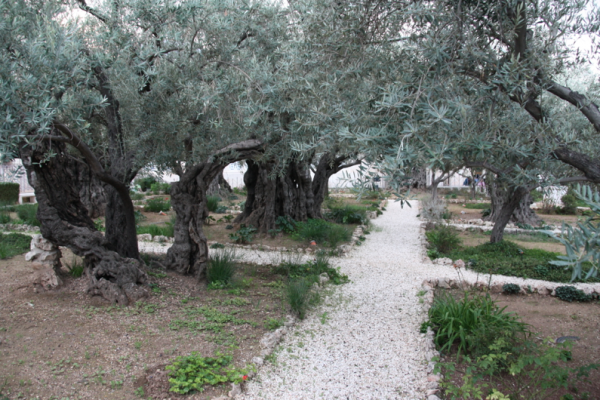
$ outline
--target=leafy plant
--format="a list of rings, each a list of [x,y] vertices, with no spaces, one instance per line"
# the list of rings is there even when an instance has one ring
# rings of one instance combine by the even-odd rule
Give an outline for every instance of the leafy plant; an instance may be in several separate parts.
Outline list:
[[[219,205],[215,210],[215,213],[221,214],[225,214],[227,212],[229,208],[228,207],[223,205]]]
[[[269,330],[275,330],[279,328],[284,325],[284,322],[282,318],[268,318],[265,322],[265,328]]]
[[[171,205],[170,201],[162,199],[163,198],[153,198],[155,199],[151,199],[147,200],[146,205],[144,208],[145,211],[152,212],[158,212],[162,211],[164,212],[168,211],[171,207]]]
[[[145,225],[136,227],[137,234],[150,234],[153,236],[159,236],[174,237],[174,229],[172,225],[161,226],[157,225]]]
[[[237,269],[235,261],[237,257],[234,250],[228,249],[223,249],[212,254],[209,261],[209,265],[207,269],[207,276],[209,284],[214,284],[219,283],[227,287],[232,281],[232,279]]]
[[[105,231],[104,221],[100,218],[99,218],[94,221],[94,226],[97,231],[101,232]]]
[[[84,271],[84,265],[80,263],[77,259],[73,258],[73,259],[70,264],[65,265],[68,271],[68,274],[73,277],[78,278],[82,276]]]
[[[586,221],[578,223],[576,227],[563,223],[560,235],[556,235],[550,231],[544,232],[553,237],[564,245],[566,250],[567,256],[557,256],[558,260],[554,260],[549,263],[562,267],[568,267],[572,269],[571,281],[578,279],[587,279],[598,276],[598,270],[600,267],[600,226],[597,222],[600,212],[600,194],[597,192],[593,192],[589,186],[583,186],[578,185],[574,192],[575,196],[585,203],[591,210],[591,214]]]
[[[232,361],[232,357],[219,354],[215,357],[203,357],[198,353],[194,352],[187,356],[180,356],[170,365],[165,368],[169,373],[170,391],[180,394],[187,394],[195,391],[202,392],[205,385],[217,385],[229,382],[238,383],[245,379],[247,373],[247,369],[237,369],[231,366]]]
[[[276,226],[281,230],[286,233],[290,234],[294,232],[296,228],[297,223],[294,219],[289,216],[278,216],[275,222]]]
[[[239,229],[235,232],[229,235],[234,242],[243,244],[251,242],[253,238],[254,234],[257,230],[251,226],[246,226],[245,224],[241,224]]]
[[[502,287],[502,291],[507,294],[513,295],[515,294],[519,294],[521,289],[519,285],[511,283],[507,283],[509,284],[504,284]]]
[[[281,231],[280,229],[269,229],[268,232],[271,238],[275,238]]]
[[[157,183],[157,182],[156,178],[152,177],[148,177],[144,178],[141,178],[137,180],[136,179],[136,184],[139,186],[141,191],[145,192],[150,189],[152,185]]]
[[[437,224],[434,229],[426,232],[426,236],[429,242],[431,248],[437,250],[438,253],[443,254],[449,254],[453,250],[460,246],[461,240],[456,229],[450,225],[442,224]]]
[[[465,203],[464,206],[464,208],[469,209],[478,209],[483,210],[491,208],[491,203]]]
[[[319,283],[319,276],[324,273],[326,274],[331,282],[335,284],[342,284],[349,281],[347,275],[340,274],[339,269],[332,268],[329,262],[329,256],[323,251],[318,251],[316,255],[315,259],[303,264],[297,260],[290,259],[282,263],[274,269],[275,273],[283,274],[287,276],[291,279],[301,278],[306,278],[314,283]]]
[[[225,248],[225,244],[215,243],[211,245],[210,248],[215,249],[221,249]]]
[[[520,334],[529,335],[528,325],[520,321],[518,317],[512,313],[505,312],[505,308],[499,308],[488,294],[482,295],[465,293],[462,299],[458,300],[446,292],[444,295],[437,297],[429,311],[429,319],[435,331],[435,343],[441,351],[450,351],[451,347],[456,343],[458,354],[483,354],[497,339],[514,340]]]
[[[556,297],[564,301],[571,302],[575,301],[576,302],[586,302],[592,300],[591,296],[587,295],[583,291],[576,288],[572,286],[560,286],[555,289]]]
[[[572,188],[570,187],[565,195],[564,194],[561,198],[563,205],[561,212],[568,215],[573,215],[577,214],[578,199]]]
[[[326,218],[330,219],[338,223],[349,224],[366,224],[368,220],[366,212],[367,212],[367,208],[362,206],[354,205],[342,205],[344,206],[330,208],[330,212],[326,214]]]
[[[151,184],[150,189],[154,195],[156,195],[160,194],[160,184],[156,183],[152,183],[154,184]]]
[[[144,194],[142,193],[134,193],[130,195],[131,199],[135,201],[142,200],[145,198]]]
[[[234,216],[230,214],[229,215],[225,215],[218,220],[216,221],[219,222],[227,222],[227,223],[231,222],[234,218]]]

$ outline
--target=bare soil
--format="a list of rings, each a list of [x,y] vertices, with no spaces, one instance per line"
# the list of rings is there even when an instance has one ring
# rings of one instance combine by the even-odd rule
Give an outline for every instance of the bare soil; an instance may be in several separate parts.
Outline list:
[[[511,241],[524,248],[531,249],[540,249],[552,252],[558,252],[556,253],[566,254],[565,247],[560,242],[550,239],[539,239],[535,237],[530,237],[525,234],[505,234],[504,238]],[[490,241],[490,236],[477,232],[465,231],[467,232],[460,232],[459,235],[464,246],[469,247],[474,247]]]
[[[63,286],[57,290],[35,293],[32,286],[33,271],[22,255],[8,260],[0,260],[0,398],[17,399],[128,399],[142,398],[163,399],[182,397],[169,392],[168,375],[163,368],[177,357],[197,352],[204,356],[213,356],[218,352],[233,355],[235,367],[245,367],[260,351],[259,341],[266,332],[265,322],[271,318],[282,320],[285,314],[281,276],[273,275],[269,266],[241,265],[238,277],[244,283],[234,290],[207,290],[206,283],[169,272],[149,270],[154,276],[149,276],[153,289],[152,296],[127,308],[111,306],[98,297],[85,295],[86,277],[75,278],[65,275]],[[218,324],[206,330],[208,318],[201,310],[235,317],[238,321]],[[207,399],[226,394],[230,387],[223,386],[185,397],[191,399]],[[63,262],[70,263],[74,256],[65,250]]]
[[[500,307],[506,307],[507,311],[516,313],[523,321],[531,326],[534,340],[542,340],[549,338],[554,341],[558,338],[564,336],[576,336],[580,339],[572,342],[572,361],[568,362],[567,366],[572,368],[600,362],[600,302],[582,303],[568,303],[552,297],[535,294],[529,295],[509,295],[499,294],[492,296]],[[577,381],[573,375],[568,390],[561,390],[546,396],[543,400],[560,400],[564,394],[571,394],[574,399],[600,399],[600,370],[596,369],[591,371],[589,378]],[[452,380],[457,384],[462,383],[462,376],[467,365],[460,364],[456,367],[458,372]],[[504,387],[498,389],[504,389],[503,393],[510,392],[511,377],[507,376],[504,382]],[[456,356],[447,356],[444,361],[454,360]],[[453,293],[458,295],[458,291]]]

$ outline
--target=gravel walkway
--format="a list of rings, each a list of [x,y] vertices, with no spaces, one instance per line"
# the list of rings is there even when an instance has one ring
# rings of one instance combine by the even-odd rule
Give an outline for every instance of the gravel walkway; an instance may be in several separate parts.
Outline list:
[[[299,324],[284,338],[275,354],[276,361],[266,364],[248,384],[244,399],[423,399],[427,375],[427,364],[425,358],[425,340],[418,330],[425,317],[417,295],[425,278],[435,270],[451,268],[422,264],[419,232],[420,222],[416,217],[418,210],[416,206],[402,209],[399,203],[390,202],[384,215],[373,221],[375,228],[363,245],[354,250],[348,258],[335,259],[335,263],[350,277],[351,282],[333,289],[318,309],[312,310],[306,320]]]

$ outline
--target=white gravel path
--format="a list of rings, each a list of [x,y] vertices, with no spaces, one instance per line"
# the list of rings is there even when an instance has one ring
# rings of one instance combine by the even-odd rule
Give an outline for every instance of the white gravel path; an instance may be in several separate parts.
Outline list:
[[[297,325],[282,341],[274,363],[267,363],[248,384],[244,399],[423,399],[427,375],[424,335],[419,334],[419,328],[425,317],[417,295],[425,278],[436,270],[450,268],[421,263],[420,221],[416,218],[418,207],[401,209],[399,203],[390,202],[384,215],[372,222],[375,228],[363,245],[354,250],[348,258],[335,259],[334,263],[352,279],[350,283],[335,288],[318,309],[312,311],[305,321]]]

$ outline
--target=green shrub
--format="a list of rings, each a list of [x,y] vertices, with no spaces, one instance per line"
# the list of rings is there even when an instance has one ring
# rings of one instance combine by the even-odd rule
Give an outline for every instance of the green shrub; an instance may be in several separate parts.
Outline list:
[[[489,295],[470,294],[466,293],[462,299],[458,300],[446,292],[435,299],[433,304],[429,311],[429,318],[435,332],[434,340],[440,351],[449,351],[453,345],[457,345],[458,354],[484,354],[497,339],[503,338],[511,341],[515,339],[518,334],[529,334],[528,325],[520,321],[518,317],[512,313],[505,312],[505,308],[499,308]]]
[[[366,224],[368,220],[366,213],[368,208],[356,205],[342,205],[344,206],[330,208],[330,212],[326,214],[326,218],[333,220],[334,222],[346,224]]]
[[[573,215],[577,214],[578,200],[572,188],[569,188],[566,194],[561,197],[561,199],[563,206],[561,210],[562,214]]]
[[[30,236],[17,233],[3,234],[0,233],[0,259],[4,259],[12,257],[16,255],[21,254],[27,252],[30,248],[31,238]]]
[[[130,195],[131,199],[132,200],[136,201],[143,200],[145,197],[143,193],[134,193]]]
[[[519,294],[521,289],[519,285],[510,283],[506,284],[505,283],[502,287],[502,291],[507,294],[513,295],[515,294]]]
[[[268,330],[272,330],[272,331],[277,329],[284,325],[284,320],[280,318],[279,319],[275,318],[268,318],[265,322],[265,328]]]
[[[438,224],[431,230],[426,232],[426,236],[429,242],[430,248],[437,250],[441,254],[448,254],[457,248],[461,245],[461,240],[456,229],[450,225],[442,224]]]
[[[164,192],[166,194],[170,194],[171,188],[171,184],[169,183],[161,183],[160,186],[160,190]]]
[[[169,373],[170,391],[179,394],[187,394],[195,391],[204,392],[204,385],[219,385],[229,382],[240,383],[246,375],[248,371],[244,369],[236,369],[230,366],[232,362],[232,357],[219,354],[215,358],[207,357],[203,357],[194,351],[190,356],[183,356],[177,357],[173,364],[169,365],[165,368]]]
[[[564,301],[571,302],[575,301],[576,302],[586,302],[592,300],[591,296],[587,295],[583,291],[576,288],[572,286],[560,286],[555,289],[556,297]]]
[[[19,200],[20,186],[18,183],[4,182],[0,182],[0,203],[11,204],[16,204]]]
[[[220,197],[216,196],[207,196],[206,203],[207,203],[207,207],[210,212],[216,212],[217,209],[221,200]]]
[[[228,207],[223,205],[219,205],[215,210],[215,213],[222,214],[226,213],[227,212],[229,208]]]
[[[0,224],[7,224],[11,222],[12,220],[10,216],[7,212],[0,212]]]
[[[292,310],[297,314],[300,319],[304,319],[309,306],[311,294],[311,282],[305,278],[297,278],[289,281],[287,288],[287,300]]]
[[[235,262],[236,256],[234,250],[220,250],[211,255],[207,272],[208,284],[215,284],[219,283],[223,286],[227,286],[231,284],[234,275],[237,269],[237,266]]]
[[[41,225],[36,215],[37,215],[38,205],[36,204],[23,204],[16,207],[17,217],[25,224],[35,226],[39,226]]]
[[[171,207],[171,205],[170,201],[162,199],[163,198],[153,198],[155,199],[151,199],[147,200],[146,205],[144,208],[145,211],[152,212],[158,212],[162,211],[164,212],[168,211]]]
[[[150,234],[153,236],[159,236],[174,237],[174,229],[172,225],[169,224],[165,226],[153,225],[136,226],[137,234]]]
[[[345,227],[319,219],[310,219],[305,222],[298,222],[296,225],[296,231],[293,235],[294,240],[309,241],[314,240],[318,243],[328,245],[328,247],[335,248],[338,244],[349,241],[351,238],[351,232]]]
[[[153,183],[152,185],[151,183],[150,190],[154,193],[152,194],[158,195],[160,193],[160,189],[161,187],[159,183]]]
[[[257,229],[251,226],[246,226],[245,224],[241,224],[239,230],[229,235],[232,240],[237,243],[243,244],[251,242]]]
[[[141,178],[135,181],[135,182],[140,188],[143,192],[145,192],[150,189],[151,189],[152,184],[156,184],[157,180],[153,177],[147,177],[145,178]]]

